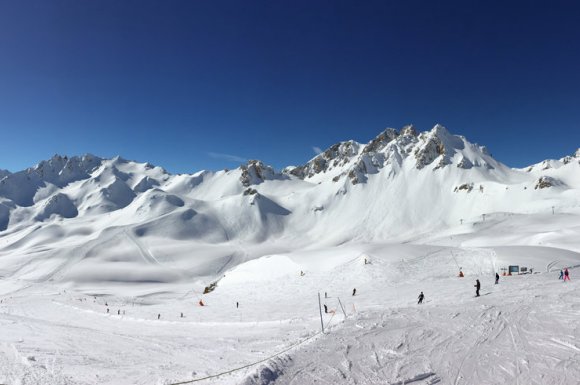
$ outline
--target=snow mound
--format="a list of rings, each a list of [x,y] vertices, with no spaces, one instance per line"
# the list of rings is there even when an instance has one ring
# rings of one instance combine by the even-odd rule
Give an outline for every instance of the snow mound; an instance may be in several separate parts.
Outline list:
[[[144,192],[155,187],[160,185],[160,183],[156,180],[148,176],[144,176],[133,188],[133,190],[138,193],[140,192]]]
[[[242,284],[246,282],[275,281],[284,278],[288,278],[292,276],[299,276],[300,272],[303,268],[288,257],[283,255],[272,255],[262,257],[242,264],[227,272],[224,278],[220,280],[220,287],[226,287],[229,285]]]
[[[42,221],[54,214],[58,215],[64,218],[75,218],[78,214],[78,210],[74,204],[67,195],[62,193],[58,193],[47,199],[43,207],[40,212],[36,216],[36,220]]]

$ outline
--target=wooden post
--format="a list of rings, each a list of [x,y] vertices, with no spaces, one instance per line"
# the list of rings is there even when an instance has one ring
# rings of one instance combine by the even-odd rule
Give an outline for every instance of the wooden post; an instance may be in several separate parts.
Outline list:
[[[347,316],[343,306],[341,302],[339,296],[338,298],[339,304],[346,320]]]
[[[320,293],[318,293],[319,308],[321,324],[322,333],[324,333],[324,326],[323,322],[321,306],[321,302]]]

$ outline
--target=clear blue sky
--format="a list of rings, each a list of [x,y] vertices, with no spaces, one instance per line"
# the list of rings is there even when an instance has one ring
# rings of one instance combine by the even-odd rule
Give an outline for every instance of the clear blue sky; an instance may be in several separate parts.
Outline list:
[[[163,166],[173,173],[237,167],[240,159],[260,159],[277,168],[305,162],[315,155],[312,147],[325,148],[338,141],[353,139],[365,143],[385,128],[414,123],[420,131],[429,129],[438,122],[454,133],[464,135],[471,141],[486,145],[497,159],[513,167],[571,154],[580,144],[580,3],[573,1],[367,1],[262,1],[80,0],[58,1],[0,0],[0,167],[16,172],[56,153],[70,155],[89,153],[106,157],[117,156]]]

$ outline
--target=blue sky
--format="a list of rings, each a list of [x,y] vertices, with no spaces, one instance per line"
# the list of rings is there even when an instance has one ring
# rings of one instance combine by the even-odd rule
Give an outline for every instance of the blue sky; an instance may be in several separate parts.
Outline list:
[[[120,155],[129,159],[161,165],[173,173],[236,167],[243,159],[260,159],[276,168],[304,163],[315,155],[314,148],[323,149],[339,141],[353,139],[365,143],[386,128],[412,123],[420,130],[428,130],[437,122],[475,142],[487,145],[498,160],[515,167],[570,154],[580,146],[580,7],[577,2],[539,1],[298,1],[219,1],[21,0],[0,2],[0,167],[16,172],[56,153],[70,155],[89,153],[106,157]]]

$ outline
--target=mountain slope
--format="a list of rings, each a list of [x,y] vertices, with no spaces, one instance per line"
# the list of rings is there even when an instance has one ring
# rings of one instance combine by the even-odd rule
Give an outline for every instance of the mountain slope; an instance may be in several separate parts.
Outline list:
[[[302,166],[285,168],[281,173],[255,159],[234,170],[214,172],[203,171],[190,175],[172,175],[161,168],[117,158],[104,159],[89,155],[71,158],[56,156],[24,171],[5,175],[0,181],[0,255],[19,253],[28,255],[31,247],[39,252],[34,261],[68,258],[66,262],[51,265],[54,273],[40,274],[34,278],[53,277],[74,281],[78,275],[67,276],[67,269],[77,263],[93,266],[96,259],[106,262],[122,260],[130,266],[156,260],[179,269],[188,265],[186,274],[171,275],[172,280],[214,274],[202,264],[193,263],[184,251],[188,247],[214,251],[207,254],[229,266],[263,255],[264,247],[279,250],[331,246],[354,241],[404,241],[483,221],[497,213],[528,214],[558,212],[577,213],[580,205],[580,154],[520,169],[512,169],[493,159],[485,148],[449,132],[440,124],[420,134],[410,125],[398,130],[388,128],[366,144],[349,141],[334,145]],[[18,274],[19,268],[15,267],[7,274]]]

